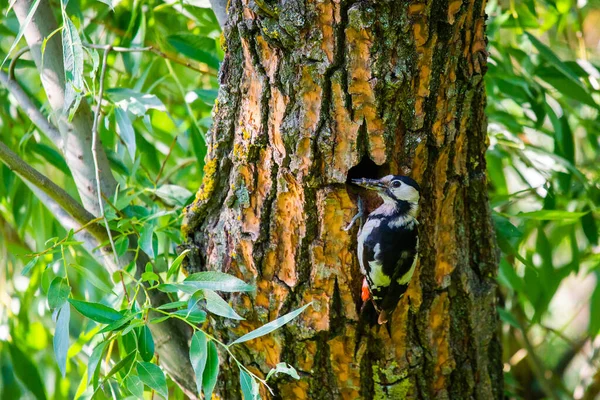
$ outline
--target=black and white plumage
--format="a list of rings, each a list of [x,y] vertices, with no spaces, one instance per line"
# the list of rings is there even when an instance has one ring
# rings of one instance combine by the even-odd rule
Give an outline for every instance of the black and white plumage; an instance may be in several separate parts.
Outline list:
[[[389,175],[378,180],[372,179],[353,179],[352,183],[377,192],[384,203],[369,214],[364,224],[360,229],[358,235],[358,257],[362,273],[365,277],[363,284],[363,302],[371,299],[379,315],[377,323],[382,324],[387,321],[400,299],[407,289],[416,265],[418,244],[417,223],[416,217],[418,212],[419,192],[419,185],[407,176]]]

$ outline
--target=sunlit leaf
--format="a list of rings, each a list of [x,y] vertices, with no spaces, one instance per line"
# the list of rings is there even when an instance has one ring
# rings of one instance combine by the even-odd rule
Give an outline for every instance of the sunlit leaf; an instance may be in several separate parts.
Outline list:
[[[266,380],[268,381],[269,379],[272,375],[282,373],[292,377],[293,378],[297,380],[301,378],[300,377],[295,369],[295,368],[284,362],[280,363],[278,363],[275,368],[271,369],[267,375]]]
[[[242,394],[244,400],[257,400],[261,398],[260,396],[258,383],[255,378],[250,375],[244,370],[240,367],[240,385]]]
[[[229,304],[216,293],[213,291],[206,289],[203,291],[206,302],[206,309],[213,314],[232,319],[237,320],[243,320],[244,318],[238,315]]]
[[[228,292],[240,292],[253,291],[254,287],[231,275],[216,271],[205,271],[190,275],[185,279],[184,283],[194,287],[197,289],[207,289]]]
[[[217,379],[219,372],[219,360],[217,348],[213,341],[209,341],[207,347],[207,358],[205,367],[202,378],[203,382],[203,389],[204,395],[206,399],[211,399],[214,388],[216,385]]]
[[[65,97],[63,109],[63,113],[67,114],[71,117],[78,108],[80,103],[84,88],[83,83],[83,65],[84,57],[82,43],[76,28],[70,18],[63,12],[64,25],[62,32],[62,36],[63,58],[65,74]]]
[[[71,288],[68,283],[67,279],[60,277],[55,277],[51,283],[48,292],[48,303],[50,308],[53,309],[61,307],[65,303],[67,302],[67,299],[71,291]]]
[[[196,331],[193,336],[190,346],[190,360],[195,373],[196,379],[196,384],[198,392],[202,392],[203,382],[203,375],[207,360],[208,356],[206,335],[201,331]]]
[[[73,299],[68,299],[69,303],[74,306],[77,311],[83,315],[97,322],[105,324],[109,324],[118,320],[122,319],[122,314],[114,309],[102,304],[98,303],[86,302]]]
[[[69,347],[69,333],[70,311],[70,307],[68,303],[65,302],[54,312],[53,317],[56,326],[53,344],[55,357],[63,378],[66,374],[66,368],[67,354]]]
[[[157,365],[147,362],[140,362],[137,366],[138,375],[142,382],[147,386],[154,390],[164,398],[167,399],[168,395],[166,380],[165,376],[162,370]]]
[[[299,315],[308,307],[312,305],[312,302],[311,302],[296,310],[287,314],[252,331],[233,341],[230,345],[245,342],[268,334],[280,328],[295,318]]]
[[[117,125],[118,132],[121,138],[125,142],[131,161],[135,160],[136,146],[136,138],[134,129],[131,121],[126,111],[122,110],[123,109],[117,107],[115,110],[115,114]]]
[[[220,61],[216,51],[216,44],[214,39],[200,36],[196,34],[186,33],[181,33],[168,36],[166,41],[179,52],[187,57],[206,64],[214,69],[218,69]]]

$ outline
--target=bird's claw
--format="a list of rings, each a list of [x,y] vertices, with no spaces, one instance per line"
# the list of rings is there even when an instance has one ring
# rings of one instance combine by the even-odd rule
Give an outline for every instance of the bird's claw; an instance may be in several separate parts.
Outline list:
[[[347,232],[352,228],[358,219],[361,219],[361,226],[362,224],[362,220],[365,215],[363,203],[361,198],[359,195],[357,203],[358,211],[358,212],[352,219],[348,225],[342,229]]]

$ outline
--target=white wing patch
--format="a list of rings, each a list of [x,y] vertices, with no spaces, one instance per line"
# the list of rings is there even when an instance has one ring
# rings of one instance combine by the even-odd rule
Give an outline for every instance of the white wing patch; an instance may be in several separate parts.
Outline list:
[[[370,279],[376,287],[385,287],[389,286],[391,282],[391,278],[383,273],[382,268],[382,264],[376,261],[370,261],[369,264],[370,268],[369,275]]]
[[[376,219],[368,219],[362,228],[359,234],[358,239],[358,246],[357,253],[361,271],[362,275],[367,275],[366,268],[363,264],[364,244],[365,240],[367,239],[374,229],[380,226],[382,220]]]
[[[415,255],[413,262],[410,269],[402,276],[398,279],[397,278],[397,283],[401,285],[407,284],[411,279],[415,269],[417,262],[417,255]],[[417,237],[416,249],[418,250],[419,244],[419,240]]]

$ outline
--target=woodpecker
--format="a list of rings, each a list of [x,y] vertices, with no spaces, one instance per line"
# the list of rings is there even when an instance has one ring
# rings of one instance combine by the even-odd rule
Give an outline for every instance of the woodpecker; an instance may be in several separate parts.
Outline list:
[[[406,291],[416,265],[418,245],[417,218],[420,186],[410,177],[395,175],[389,175],[379,179],[351,179],[352,183],[376,192],[384,203],[369,214],[363,226],[359,229],[357,251],[361,272],[364,276],[361,298],[365,303],[371,299],[378,314],[378,325],[386,323],[394,310],[401,297]],[[357,219],[363,215],[362,204],[359,197],[359,212],[353,219],[345,230],[349,230]]]

